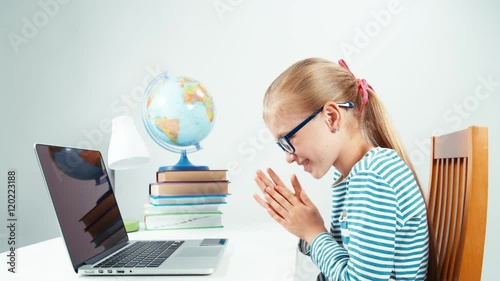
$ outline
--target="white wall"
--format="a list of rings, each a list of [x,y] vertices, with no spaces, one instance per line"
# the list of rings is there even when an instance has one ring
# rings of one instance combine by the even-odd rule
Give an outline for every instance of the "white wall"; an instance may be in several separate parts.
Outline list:
[[[175,164],[177,156],[162,149],[149,139],[140,121],[139,101],[144,88],[155,73],[166,70],[175,75],[186,75],[202,81],[213,94],[217,109],[217,122],[212,133],[202,144],[206,148],[190,156],[192,162],[218,168],[238,164],[231,172],[231,195],[225,214],[225,225],[238,225],[270,220],[250,197],[257,189],[252,180],[257,168],[274,167],[284,179],[296,173],[327,219],[329,207],[329,177],[316,181],[295,167],[285,163],[283,154],[267,136],[261,117],[262,98],[266,88],[277,75],[295,61],[312,55],[335,60],[344,57],[356,75],[367,79],[382,98],[413,160],[422,182],[427,184],[429,168],[429,137],[433,134],[449,132],[473,124],[489,126],[490,164],[488,221],[483,276],[483,280],[496,280],[495,257],[500,245],[494,238],[500,236],[499,179],[494,173],[500,168],[499,96],[500,64],[497,10],[500,6],[497,1],[411,1],[403,0],[355,1],[256,1],[234,0],[188,1],[70,1],[66,0],[16,1],[0,2],[0,49],[1,129],[1,173],[13,168],[18,172],[17,207],[18,227],[16,237],[20,245],[27,245],[60,235],[55,217],[32,150],[33,143],[40,142],[94,147],[106,153],[109,139],[111,118],[123,114],[131,114],[154,156],[148,165],[136,170],[117,173],[117,195],[124,217],[141,219],[143,205],[147,198],[147,184],[153,180],[157,166]],[[6,224],[6,191],[0,193],[2,225]],[[1,251],[7,251],[7,227],[0,227]]]

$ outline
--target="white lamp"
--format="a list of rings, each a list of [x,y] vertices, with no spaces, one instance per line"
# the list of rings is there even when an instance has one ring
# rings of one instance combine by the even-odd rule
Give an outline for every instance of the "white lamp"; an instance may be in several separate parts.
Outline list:
[[[145,143],[138,132],[131,117],[129,116],[121,116],[113,118],[112,122],[112,129],[110,142],[108,150],[108,165],[111,170],[123,170],[136,168],[149,161],[150,155]],[[139,221],[124,220],[126,231],[130,232],[138,230],[139,226]]]
[[[120,116],[114,118],[112,121],[112,130],[110,142],[108,150],[108,164],[111,169],[116,170],[122,170],[135,168],[149,161],[150,155],[145,143],[140,136],[130,116]]]

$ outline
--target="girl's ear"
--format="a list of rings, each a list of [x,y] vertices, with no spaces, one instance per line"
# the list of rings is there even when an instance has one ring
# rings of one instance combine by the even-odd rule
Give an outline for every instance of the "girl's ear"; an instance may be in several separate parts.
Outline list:
[[[340,109],[336,103],[331,101],[325,104],[323,108],[323,113],[325,118],[325,122],[330,130],[332,132],[336,132],[341,126],[341,118]]]

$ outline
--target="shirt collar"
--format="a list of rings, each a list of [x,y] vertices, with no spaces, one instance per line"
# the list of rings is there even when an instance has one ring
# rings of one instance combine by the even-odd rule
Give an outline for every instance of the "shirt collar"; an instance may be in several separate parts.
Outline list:
[[[349,179],[357,173],[361,168],[362,167],[367,165],[363,165],[365,159],[370,158],[378,151],[379,151],[380,147],[376,147],[371,149],[359,160],[355,164],[351,169],[347,177],[342,180],[343,183],[346,178],[348,178]],[[337,183],[337,182],[342,176],[342,175],[336,168],[334,171],[333,179],[334,183],[336,183],[338,184],[342,182]]]

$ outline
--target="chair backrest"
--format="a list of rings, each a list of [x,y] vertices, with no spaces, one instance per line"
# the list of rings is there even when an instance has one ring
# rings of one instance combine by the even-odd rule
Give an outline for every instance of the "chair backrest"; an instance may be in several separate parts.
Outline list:
[[[431,152],[431,168],[429,194],[427,202],[429,223],[435,258],[437,279],[441,281],[456,280],[479,281],[481,276],[486,226],[488,191],[488,128],[473,126],[466,129],[445,135],[432,137]]]

